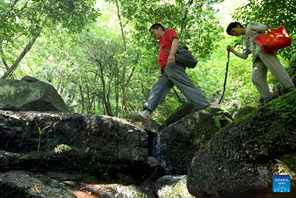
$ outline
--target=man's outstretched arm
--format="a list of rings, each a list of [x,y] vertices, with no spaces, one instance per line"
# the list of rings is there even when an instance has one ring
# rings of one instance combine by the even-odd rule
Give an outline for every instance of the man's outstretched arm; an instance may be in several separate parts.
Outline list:
[[[178,49],[179,45],[179,39],[175,38],[174,37],[172,44],[169,57],[168,58],[168,65],[170,66],[174,66],[176,63],[175,59],[175,55]]]

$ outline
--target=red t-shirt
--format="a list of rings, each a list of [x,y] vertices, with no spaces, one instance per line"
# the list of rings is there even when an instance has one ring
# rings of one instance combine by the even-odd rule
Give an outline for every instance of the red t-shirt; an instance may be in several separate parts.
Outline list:
[[[171,50],[171,46],[173,41],[173,39],[177,38],[178,40],[178,36],[174,29],[167,29],[163,36],[159,39],[160,47],[167,48],[165,49]],[[162,71],[164,67],[167,62],[168,57],[169,55],[164,49],[160,48],[159,55],[158,59],[161,70]]]

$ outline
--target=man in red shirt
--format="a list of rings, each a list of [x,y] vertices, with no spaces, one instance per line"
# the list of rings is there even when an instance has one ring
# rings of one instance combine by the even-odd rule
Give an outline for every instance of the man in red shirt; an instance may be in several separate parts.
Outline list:
[[[177,33],[173,29],[169,29],[165,30],[161,24],[156,23],[150,27],[149,31],[152,37],[159,40],[160,48],[159,55],[158,59],[161,71],[161,75],[151,89],[150,94],[148,101],[144,105],[144,110],[141,112],[146,116],[150,116],[157,106],[162,102],[169,91],[175,84],[180,90],[188,99],[192,103],[199,109],[204,109],[210,105],[202,93],[188,77],[183,66],[176,64],[175,55],[178,49],[179,45],[179,41]],[[163,48],[164,48],[170,51],[170,53],[166,52]]]

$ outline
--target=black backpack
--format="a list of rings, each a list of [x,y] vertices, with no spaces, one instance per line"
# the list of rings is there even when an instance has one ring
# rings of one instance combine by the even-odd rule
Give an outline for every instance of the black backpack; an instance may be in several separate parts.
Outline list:
[[[180,65],[185,67],[194,68],[196,66],[197,62],[197,61],[193,56],[191,52],[189,51],[187,46],[179,46],[178,50],[177,51],[175,56],[176,60],[176,63]],[[160,47],[163,49],[169,54],[171,52],[168,49]]]

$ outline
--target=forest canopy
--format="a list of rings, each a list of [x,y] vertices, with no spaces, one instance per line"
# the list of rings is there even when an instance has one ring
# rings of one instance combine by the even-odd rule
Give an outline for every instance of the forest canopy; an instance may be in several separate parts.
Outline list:
[[[235,45],[237,50],[241,51],[242,39],[229,37],[225,32],[225,24],[235,21],[239,21],[244,25],[252,21],[257,21],[268,25],[273,28],[285,25],[292,39],[292,46],[281,50],[277,53],[283,64],[288,70],[295,57],[296,21],[296,2],[292,0],[283,1],[269,0],[241,0],[235,3],[229,0],[136,0],[39,0],[0,0],[0,39],[1,47],[0,74],[2,79],[11,78],[19,79],[25,75],[29,75],[51,84],[56,88],[72,111],[81,113],[104,114],[121,117],[132,111],[141,111],[143,103],[148,99],[150,89],[159,76],[160,71],[157,60],[159,47],[158,42],[151,37],[148,30],[153,23],[161,23],[164,27],[175,29],[179,35],[180,41],[188,46],[198,60],[197,68],[186,70],[189,76],[211,102],[218,102],[222,90],[227,56],[226,45]],[[247,104],[254,105],[260,97],[251,82],[252,63],[249,58],[246,62],[231,55],[229,77],[223,106],[230,110]],[[180,105],[174,93],[170,92],[164,101],[155,112],[153,116],[161,122],[174,110]],[[270,75],[267,80],[274,87],[279,86]],[[226,10],[219,9],[223,5],[229,5]],[[185,100],[184,96],[178,91],[179,95]]]

